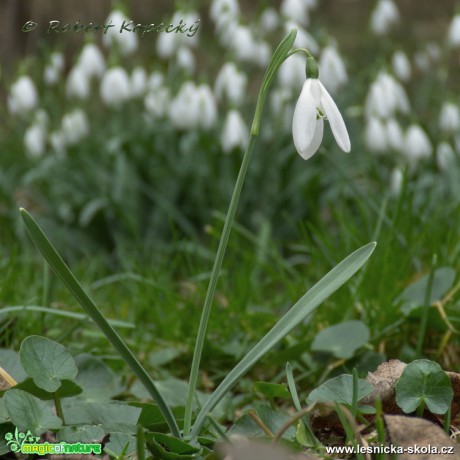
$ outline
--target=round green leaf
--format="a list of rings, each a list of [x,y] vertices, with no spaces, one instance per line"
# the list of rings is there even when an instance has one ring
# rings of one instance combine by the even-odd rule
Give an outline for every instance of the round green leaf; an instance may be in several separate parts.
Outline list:
[[[330,352],[335,357],[339,359],[347,359],[352,357],[356,350],[368,342],[370,336],[368,327],[361,321],[353,320],[340,323],[325,329],[317,334],[311,346],[312,350],[317,351]]]
[[[401,376],[396,384],[396,401],[398,405],[405,413],[409,413],[414,412],[423,401],[432,413],[438,414],[442,414],[446,413],[450,406],[453,398],[453,392],[450,380],[447,375],[437,363],[425,359],[414,361],[406,366]]]
[[[60,429],[62,422],[58,417],[52,414],[50,405],[43,401],[21,390],[12,388],[7,391],[4,396],[5,406],[12,421],[17,428],[22,431],[30,430],[33,434],[37,436],[46,431]]]
[[[50,392],[55,392],[61,385],[61,379],[73,380],[77,374],[77,368],[73,358],[66,348],[60,344],[44,337],[36,336],[30,336],[23,341],[20,348],[20,358],[22,366],[28,375],[33,378],[36,385],[43,390]]]

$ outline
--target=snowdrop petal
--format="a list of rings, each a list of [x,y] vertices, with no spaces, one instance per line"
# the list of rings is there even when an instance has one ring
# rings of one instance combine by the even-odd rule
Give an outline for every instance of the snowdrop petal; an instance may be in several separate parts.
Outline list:
[[[321,90],[321,103],[330,125],[335,139],[340,148],[345,152],[350,152],[351,146],[349,137],[345,123],[334,101],[327,91],[322,83],[318,80]]]
[[[293,139],[296,149],[302,157],[312,142],[317,126],[316,120],[317,114],[317,106],[312,91],[313,79],[307,79],[304,84],[299,98],[296,105],[293,118],[292,130],[293,134]]]
[[[316,153],[320,146],[323,138],[324,127],[324,123],[323,118],[318,118],[315,123],[315,129],[312,140],[305,150],[299,151],[300,156],[305,160],[307,160],[313,156]]]

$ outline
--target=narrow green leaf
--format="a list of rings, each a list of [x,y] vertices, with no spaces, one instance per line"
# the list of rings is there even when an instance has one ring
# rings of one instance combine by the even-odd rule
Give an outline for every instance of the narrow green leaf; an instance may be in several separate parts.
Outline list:
[[[61,281],[67,288],[105,335],[124,360],[131,368],[160,408],[173,435],[179,437],[180,431],[171,411],[160,394],[151,378],[132,352],[123,341],[119,335],[110,325],[104,317],[93,301],[88,295],[47,238],[41,229],[32,217],[25,209],[21,208],[20,212],[28,232],[33,242]]]
[[[48,392],[56,392],[61,385],[61,379],[73,380],[76,376],[78,371],[73,358],[67,349],[62,345],[54,341],[44,337],[36,336],[28,336],[22,343],[20,349],[20,357],[21,363],[24,369],[38,387]]]
[[[351,254],[335,267],[316,284],[297,302],[233,369],[221,383],[204,405],[198,415],[192,430],[192,435],[197,435],[201,429],[207,415],[233,386],[237,383],[240,378],[247,373],[256,362],[267,353],[323,302],[327,298],[340,287],[363,266],[374,250],[376,243],[372,242],[362,247]]]

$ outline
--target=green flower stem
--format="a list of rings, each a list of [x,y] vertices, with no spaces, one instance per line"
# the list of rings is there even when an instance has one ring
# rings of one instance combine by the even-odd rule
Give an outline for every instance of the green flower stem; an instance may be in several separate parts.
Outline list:
[[[255,141],[259,133],[260,122],[264,101],[270,86],[274,79],[279,68],[288,55],[296,36],[297,30],[293,29],[281,42],[275,51],[268,66],[262,83],[257,102],[248,144],[244,155],[225,221],[222,235],[220,240],[211,275],[200,321],[192,362],[184,421],[184,436],[189,436],[191,428],[193,400],[197,386],[199,369],[206,331],[213,300],[218,279],[233,222]]]
[[[248,168],[254,145],[256,138],[255,134],[251,136],[243,158],[225,221],[224,226],[215,259],[204,304],[195,346],[191,369],[189,385],[184,422],[184,437],[190,433],[192,418],[192,412],[193,400],[197,385],[200,362],[205,338],[208,321],[219,275],[231,230],[244,181]]]

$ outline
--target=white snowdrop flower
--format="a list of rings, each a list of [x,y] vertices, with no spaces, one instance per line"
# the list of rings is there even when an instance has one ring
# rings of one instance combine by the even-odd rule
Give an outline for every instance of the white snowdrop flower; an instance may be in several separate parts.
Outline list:
[[[386,131],[388,144],[392,149],[397,151],[401,151],[404,141],[404,135],[400,125],[393,117],[386,122]]]
[[[391,0],[379,0],[379,1],[376,7],[373,11],[371,17],[371,30],[377,35],[384,35],[389,32],[390,28],[399,21],[400,15],[395,3]]]
[[[148,115],[155,119],[162,118],[166,116],[168,112],[168,108],[170,103],[170,96],[169,89],[165,87],[161,87],[151,91],[146,94],[144,101],[144,105]]]
[[[176,39],[176,36],[171,33],[161,33],[157,39],[156,46],[158,56],[164,59],[168,59],[172,57],[176,50],[178,42]]]
[[[199,113],[198,123],[202,128],[207,129],[211,128],[215,124],[217,117],[217,110],[216,101],[214,97],[213,93],[211,89],[207,84],[202,84],[197,89],[197,94],[196,94]]]
[[[131,88],[129,76],[124,68],[118,66],[106,70],[101,80],[100,89],[100,94],[103,101],[107,106],[118,106],[131,97]]]
[[[304,84],[294,112],[292,129],[294,144],[299,154],[306,160],[313,156],[320,146],[323,137],[324,119],[328,120],[335,139],[340,148],[345,152],[349,152],[351,147],[350,141],[346,127],[342,117],[335,103],[321,82],[315,78],[307,78]]]
[[[419,161],[432,155],[433,148],[427,135],[423,129],[417,124],[412,124],[406,132],[403,149],[402,152],[409,164],[413,167]]]
[[[32,79],[28,76],[22,76],[16,80],[11,87],[8,97],[8,107],[11,114],[16,115],[23,115],[32,111],[38,105],[38,97],[36,89]]]
[[[456,156],[453,149],[450,144],[446,142],[443,142],[438,145],[436,153],[436,161],[438,168],[442,171],[449,171],[453,166],[456,160]]]
[[[177,52],[177,64],[180,68],[184,69],[190,73],[188,74],[193,74],[195,70],[195,58],[193,53],[190,48],[185,46],[181,46]]]
[[[66,144],[64,135],[62,131],[54,131],[50,134],[49,139],[50,143],[53,149],[57,154],[61,155],[65,153],[65,150]]]
[[[64,68],[64,57],[62,53],[57,52],[53,52],[50,57],[50,62],[46,66],[44,70],[44,80],[46,84],[52,86],[58,82]]]
[[[234,20],[237,20],[240,10],[238,0],[213,0],[211,4],[210,11],[210,16],[213,21],[216,22],[220,20],[223,17]]]
[[[125,30],[120,33],[120,29],[124,22],[126,26],[132,21],[119,10],[113,10],[105,21],[105,24],[112,24],[115,26],[108,29],[108,32],[103,34],[102,38],[104,46],[109,48],[115,45],[120,51],[123,56],[128,56],[137,50],[138,44],[137,33],[129,32]]]
[[[278,74],[278,78],[281,86],[285,88],[289,88],[295,90],[296,92],[300,90],[305,81],[305,59],[299,54],[301,53],[296,53],[284,61],[279,70]]]
[[[442,107],[439,118],[439,125],[441,130],[445,132],[457,132],[460,128],[460,113],[459,109],[457,105],[449,102],[445,102]]]
[[[131,74],[131,78],[130,82],[131,88],[131,95],[135,97],[145,94],[147,87],[147,74],[144,68],[140,66],[136,66],[133,70]]]
[[[458,14],[453,17],[449,27],[447,39],[449,45],[454,48],[460,46],[460,14]]]
[[[255,43],[255,62],[258,66],[262,68],[266,68],[270,60],[272,53],[271,47],[270,46],[267,42],[263,41],[259,41]]]
[[[409,101],[405,91],[401,84],[393,77],[387,73],[382,72],[372,84],[368,93],[366,100],[366,109],[365,107],[366,116],[377,115],[382,118],[385,119],[392,117],[397,111],[404,113],[409,113]]]
[[[239,111],[232,109],[227,114],[224,124],[221,139],[221,144],[222,148],[225,153],[230,153],[236,148],[245,149],[247,144],[249,133],[248,128]]]
[[[85,112],[81,109],[77,109],[63,116],[61,124],[62,133],[64,137],[65,144],[69,146],[77,144],[80,140],[88,135],[89,131],[89,123]]]
[[[264,10],[261,15],[259,19],[259,26],[263,34],[266,35],[274,32],[279,25],[280,21],[279,16],[277,12],[274,8],[270,7]]]
[[[392,57],[392,65],[394,73],[399,80],[406,82],[411,78],[411,65],[409,60],[407,56],[404,52],[399,50],[394,53]]]
[[[235,33],[239,27],[239,23],[237,21],[230,18],[225,18],[225,17],[217,22],[216,26],[217,34],[219,39],[219,43],[226,48],[231,48],[233,40]]]
[[[196,127],[199,119],[199,104],[197,96],[197,87],[192,81],[185,81],[182,85],[177,95],[171,102],[169,109],[169,118],[174,127],[181,129],[190,129]]]
[[[256,43],[250,28],[246,26],[239,25],[234,32],[231,44],[232,50],[234,52],[236,59],[242,62],[247,62],[251,63],[257,59],[257,48]]]
[[[90,94],[90,86],[89,77],[85,71],[80,65],[75,65],[69,73],[66,83],[66,91],[67,97],[72,98],[76,98],[84,100],[88,98]]]
[[[343,61],[335,47],[329,46],[324,48],[319,59],[319,67],[321,78],[321,80],[326,88],[333,94],[348,81],[348,75]]]
[[[218,100],[226,98],[229,103],[233,105],[238,106],[242,103],[245,95],[247,81],[247,77],[243,72],[239,72],[235,64],[231,62],[228,62],[223,65],[218,74],[215,81],[215,94]]]
[[[387,132],[385,124],[377,117],[371,116],[368,120],[366,125],[365,132],[365,142],[370,151],[377,153],[384,153],[388,151],[388,145]]]
[[[92,43],[87,43],[84,47],[79,57],[78,62],[78,66],[85,72],[88,77],[101,77],[105,70],[105,60],[103,55],[101,51],[98,46]]]
[[[401,168],[397,167],[392,170],[392,171],[390,179],[390,195],[394,197],[398,197],[401,193],[403,185],[404,179],[404,174]]]
[[[287,19],[305,27],[309,25],[309,15],[308,4],[303,0],[283,0],[280,9],[281,14]]]
[[[44,154],[46,146],[46,129],[42,123],[36,122],[27,129],[24,135],[24,143],[27,153],[29,157],[36,158],[40,157]]]
[[[163,86],[164,81],[164,77],[162,73],[158,71],[153,71],[148,78],[147,85],[148,89],[151,90],[155,90]]]
[[[270,105],[272,117],[271,118],[276,128],[285,131],[289,130],[291,127],[294,110],[293,97],[293,91],[289,88],[281,86],[271,90]]]

